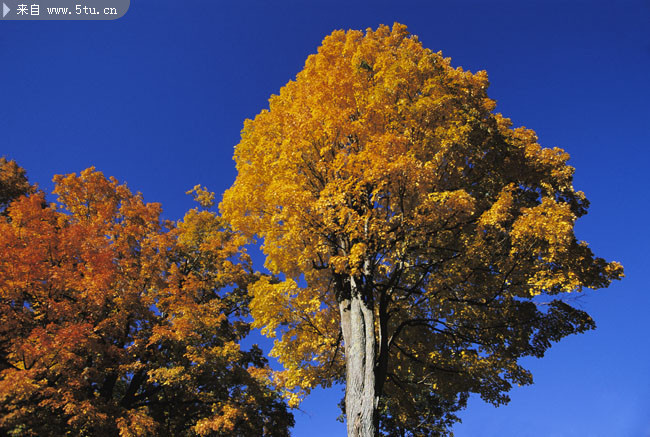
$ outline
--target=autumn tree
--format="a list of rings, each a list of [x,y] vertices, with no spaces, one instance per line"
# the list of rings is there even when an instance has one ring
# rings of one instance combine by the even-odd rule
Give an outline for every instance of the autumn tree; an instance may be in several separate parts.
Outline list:
[[[293,420],[281,398],[269,388],[267,363],[258,347],[245,351],[238,345],[250,326],[237,318],[246,312],[245,286],[252,279],[249,256],[239,250],[240,241],[220,217],[206,209],[193,209],[177,224],[160,220],[161,206],[143,201],[141,194],[132,194],[128,188],[90,168],[77,175],[54,177],[59,204],[47,204],[41,192],[18,198],[9,205],[6,217],[0,217],[0,337],[2,341],[0,373],[0,432],[10,435],[155,436],[286,436]],[[213,197],[199,186],[194,191],[197,200],[208,208]]]
[[[8,160],[4,157],[0,157],[0,213],[3,212],[11,201],[19,197],[33,192],[36,189],[28,181],[25,170],[21,167],[13,160]]]
[[[512,384],[530,384],[533,376],[517,362],[523,356],[541,357],[554,341],[595,327],[591,317],[564,300],[565,293],[603,287],[622,276],[622,266],[596,258],[587,245],[574,236],[574,221],[587,212],[587,198],[572,187],[573,168],[567,165],[568,154],[560,149],[541,148],[533,130],[512,127],[511,121],[495,111],[495,102],[487,96],[488,75],[450,67],[450,60],[428,50],[400,24],[366,31],[334,31],[307,60],[303,70],[269,100],[269,109],[246,121],[235,154],[238,176],[225,195],[220,209],[236,230],[261,241],[270,275],[251,286],[253,318],[264,333],[277,339],[272,352],[286,368],[276,376],[293,406],[314,387],[344,381],[348,436],[402,435],[423,436],[446,434],[471,392],[496,405],[505,403]]]

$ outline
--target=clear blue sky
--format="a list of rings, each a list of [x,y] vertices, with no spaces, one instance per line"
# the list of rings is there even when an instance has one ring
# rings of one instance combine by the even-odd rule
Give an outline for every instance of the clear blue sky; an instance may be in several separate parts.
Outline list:
[[[147,201],[162,202],[167,218],[178,219],[192,204],[184,192],[199,182],[220,194],[234,181],[235,171],[231,156],[244,120],[266,107],[268,97],[295,76],[326,35],[335,29],[360,29],[402,21],[429,48],[451,57],[453,64],[473,71],[487,69],[497,110],[538,132],[542,146],[562,146],[572,155],[571,164],[577,168],[575,184],[593,202],[589,214],[577,223],[577,236],[589,242],[597,255],[624,263],[627,278],[606,290],[587,293],[580,305],[596,319],[598,330],[566,339],[552,348],[544,359],[526,361],[535,378],[535,385],[513,390],[511,405],[496,409],[473,397],[455,430],[457,437],[476,436],[650,436],[650,296],[646,276],[650,272],[649,239],[650,85],[650,2],[646,1],[343,1],[134,0],[126,17],[114,22],[0,22],[0,154],[16,160],[27,169],[30,179],[49,191],[53,174],[76,172],[92,165],[143,193]],[[296,413],[295,437],[344,436],[344,426],[336,421],[341,388],[316,392]]]

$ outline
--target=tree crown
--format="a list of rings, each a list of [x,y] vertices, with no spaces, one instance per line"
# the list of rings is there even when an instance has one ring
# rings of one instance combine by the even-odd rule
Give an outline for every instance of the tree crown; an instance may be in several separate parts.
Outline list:
[[[16,199],[8,207],[7,216],[0,219],[0,429],[13,435],[175,435],[286,435],[294,420],[267,384],[268,368],[259,348],[246,351],[238,343],[248,333],[249,325],[235,316],[246,313],[245,285],[253,279],[248,256],[239,250],[240,240],[220,217],[210,211],[193,209],[177,224],[160,220],[161,205],[144,202],[142,196],[91,168],[80,173],[54,177],[59,203],[47,205],[42,192]],[[196,189],[203,200],[211,198],[209,191]]]

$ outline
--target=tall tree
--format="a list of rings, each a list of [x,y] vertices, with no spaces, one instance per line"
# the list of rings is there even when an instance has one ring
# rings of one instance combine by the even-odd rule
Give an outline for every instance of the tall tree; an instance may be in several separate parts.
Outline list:
[[[403,435],[426,436],[444,434],[471,392],[494,404],[506,403],[511,384],[531,384],[531,374],[517,363],[521,356],[541,357],[554,340],[595,327],[590,316],[566,303],[565,293],[603,287],[622,276],[622,266],[599,259],[573,233],[575,219],[587,213],[587,198],[572,187],[573,168],[566,164],[569,157],[562,149],[542,149],[533,130],[512,127],[510,120],[495,112],[495,102],[487,96],[488,81],[486,72],[473,73],[450,67],[450,60],[428,50],[401,25],[381,26],[375,31],[336,31],[327,37],[296,78],[271,97],[269,109],[246,121],[234,155],[239,176],[225,195],[220,209],[236,230],[263,240],[267,268],[276,276],[263,278],[251,286],[253,318],[267,335],[278,338],[272,351],[286,369],[276,377],[294,406],[313,387],[344,380],[348,436]]]
[[[238,344],[248,331],[248,324],[235,320],[246,311],[245,287],[252,277],[249,258],[239,250],[239,239],[219,217],[208,210],[191,209],[179,224],[161,221],[159,204],[144,203],[141,194],[132,194],[127,187],[91,168],[78,175],[55,176],[59,205],[45,203],[42,192],[12,201],[0,223],[0,429],[10,435],[159,436],[206,435],[217,436],[286,436],[294,420],[279,397],[269,388],[267,364],[259,348],[243,351]],[[194,190],[197,200],[209,207],[212,196],[199,187]]]

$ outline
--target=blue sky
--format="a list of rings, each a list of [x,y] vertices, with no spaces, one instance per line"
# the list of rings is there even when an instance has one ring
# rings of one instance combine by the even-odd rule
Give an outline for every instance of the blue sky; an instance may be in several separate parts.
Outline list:
[[[570,163],[576,167],[575,187],[584,191],[592,203],[589,214],[577,222],[577,233],[600,256],[624,263],[627,278],[607,289],[586,293],[579,304],[596,319],[597,330],[561,341],[543,359],[525,361],[535,377],[534,385],[513,390],[511,404],[496,409],[473,397],[455,430],[456,436],[650,436],[650,338],[647,317],[650,300],[645,274],[649,273],[648,166],[650,159],[650,1],[353,1],[312,1],[134,0],[124,18],[113,22],[0,22],[0,152],[26,168],[30,179],[49,192],[52,174],[75,172],[92,166],[129,184],[149,201],[162,202],[166,218],[179,219],[192,204],[185,192],[198,182],[221,194],[236,177],[232,155],[243,121],[266,107],[268,97],[295,76],[326,35],[335,29],[362,29],[401,21],[429,48],[452,58],[452,64],[474,71],[486,69],[491,80],[490,96],[498,101],[497,111],[538,132],[542,146],[561,146],[572,155]],[[341,388],[315,392],[296,413],[295,437],[344,435],[344,426],[336,421]]]

